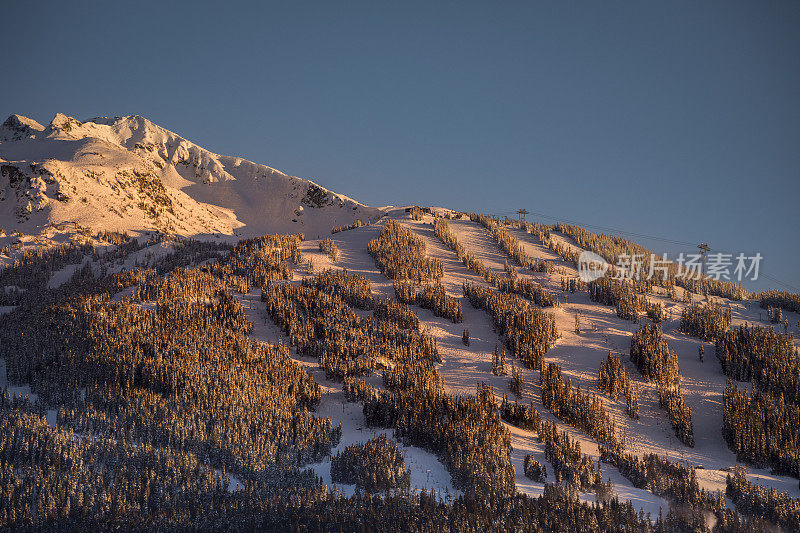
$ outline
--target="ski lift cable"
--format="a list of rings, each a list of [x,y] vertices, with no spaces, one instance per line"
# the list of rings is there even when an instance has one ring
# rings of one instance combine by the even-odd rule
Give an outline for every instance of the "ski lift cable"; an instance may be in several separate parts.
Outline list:
[[[583,222],[536,212],[527,213],[533,216],[567,223],[577,225],[583,227],[592,228],[607,232],[610,234],[622,234],[647,239],[656,240],[673,244],[696,247],[697,243],[693,243],[657,236],[637,232],[633,232],[616,228]],[[800,292],[800,288],[766,273],[762,272],[760,275],[778,284],[795,291]],[[506,214],[506,212],[501,212],[501,214]],[[719,249],[714,251],[720,252]]]

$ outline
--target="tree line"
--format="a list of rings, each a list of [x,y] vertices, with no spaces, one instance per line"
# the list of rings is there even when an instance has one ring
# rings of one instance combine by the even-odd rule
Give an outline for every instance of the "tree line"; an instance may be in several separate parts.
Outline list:
[[[622,362],[616,354],[613,354],[609,351],[607,358],[601,361],[598,371],[597,388],[615,400],[620,396],[624,397],[626,401],[626,412],[629,417],[633,419],[638,419],[638,394],[636,389],[632,383],[630,376],[625,369]]]
[[[615,307],[617,316],[623,319],[638,322],[640,315],[644,313],[655,323],[663,320],[663,309],[660,302],[651,303],[645,296],[637,295],[628,281],[620,281],[607,276],[592,281],[587,284],[589,298],[593,301],[606,305]]]
[[[352,223],[340,226],[334,226],[331,230],[331,234],[335,234],[343,231],[347,231],[369,225],[381,219],[386,214],[377,214],[379,215],[374,215],[367,218],[366,223],[363,219],[358,219]]]
[[[440,260],[426,257],[426,248],[423,240],[401,224],[393,221],[385,225],[378,237],[368,242],[368,250],[383,274],[393,280],[408,280],[420,283],[427,280],[437,280],[443,277],[443,266]]]
[[[533,456],[526,454],[524,458],[524,465],[523,467],[525,476],[536,482],[544,482],[547,477],[546,467],[533,458]]]
[[[723,374],[741,382],[752,382],[758,389],[782,396],[790,403],[800,403],[800,352],[795,346],[791,335],[776,332],[772,327],[750,326],[744,324],[736,328],[729,329],[716,338],[715,347],[716,356],[720,363]]]
[[[460,261],[470,270],[482,277],[491,285],[496,287],[503,292],[517,294],[529,299],[541,307],[560,306],[559,301],[552,293],[531,279],[520,279],[516,274],[516,269],[513,265],[505,264],[506,276],[504,277],[495,272],[478,259],[461,244],[445,220],[441,218],[437,218],[434,223],[434,233],[445,245],[456,253]]]
[[[328,256],[331,261],[336,262],[338,258],[339,251],[337,245],[331,238],[327,238],[320,241],[319,246],[319,251]]]
[[[336,453],[331,460],[331,480],[336,483],[355,484],[358,489],[370,492],[384,492],[394,489],[408,489],[410,485],[410,473],[405,464],[404,455],[395,442],[387,439],[385,434],[365,441],[347,446],[341,451]]]
[[[682,312],[680,320],[680,330],[688,334],[699,338],[705,341],[713,341],[723,336],[725,332],[731,327],[732,314],[730,309],[724,309],[720,306],[715,304],[710,303],[702,306],[696,304],[685,307]]]
[[[514,470],[510,463],[510,439],[495,410],[493,394],[479,387],[478,394],[473,397],[452,396],[445,393],[440,383],[436,386],[414,379],[414,368],[401,368],[400,375],[389,378],[384,374],[385,391],[358,381],[349,380],[345,382],[347,398],[364,402],[363,411],[368,427],[394,428],[396,437],[406,444],[421,447],[437,455],[450,473],[454,486],[479,497],[506,497],[515,493]]]
[[[722,435],[729,447],[737,456],[737,460],[747,462],[763,468],[769,467],[777,473],[800,477],[800,433],[797,426],[800,419],[800,408],[796,403],[785,401],[783,394],[773,394],[767,391],[739,389],[735,382],[728,379],[724,393],[724,403]]]
[[[496,329],[504,338],[505,343],[510,352],[517,357],[528,367],[538,369],[542,368],[543,358],[551,343],[559,337],[554,316],[529,305],[525,300],[515,295],[499,292],[472,283],[464,282],[463,291],[473,307],[487,311],[492,318]]]
[[[463,318],[460,299],[448,295],[443,286],[439,283],[422,285],[418,291],[416,285],[407,281],[394,281],[395,296],[399,302],[406,304],[417,305],[425,309],[431,310],[435,316],[447,318],[455,323],[461,323]]]
[[[720,494],[714,495],[701,488],[698,482],[695,469],[690,466],[676,463],[652,453],[639,457],[633,454],[612,450],[600,445],[601,461],[617,468],[621,474],[637,488],[644,489],[671,502],[671,513],[676,512],[681,526],[675,531],[702,531],[708,529],[707,513],[712,513],[716,522],[712,531],[727,531],[766,530],[759,521],[742,521],[737,513],[727,508],[724,500]]]
[[[594,233],[578,226],[559,223],[554,228],[573,239],[579,247],[597,253],[612,265],[616,265],[620,256],[632,257],[638,254],[642,262],[641,271],[648,275],[651,271],[651,260],[654,256],[661,262],[662,257],[643,247],[626,239],[609,235]],[[705,296],[714,295],[734,300],[742,300],[750,297],[750,293],[739,284],[716,279],[706,276],[700,276],[699,280],[688,276],[678,276],[678,264],[670,260],[665,263],[652,265],[653,276],[650,281],[668,288],[677,285],[696,294],[701,294]],[[576,267],[578,261],[571,261]]]
[[[789,497],[786,493],[762,486],[748,481],[743,468],[737,466],[732,477],[729,473],[726,477],[726,494],[735,504],[737,511],[745,515],[762,517],[787,531],[800,531],[800,500]]]
[[[680,375],[677,355],[675,351],[670,349],[663,337],[661,326],[656,324],[646,324],[633,334],[631,339],[630,354],[631,360],[646,378],[657,385],[659,394],[659,405],[667,412],[674,431],[679,440],[689,447],[694,447],[693,426],[691,416],[691,408],[686,405],[680,389]]]
[[[723,373],[734,380],[752,383],[752,392],[739,389],[735,382],[728,380],[724,394],[723,435],[730,448],[741,460],[771,468],[800,478],[800,440],[798,436],[798,423],[800,413],[800,355],[790,334],[776,333],[772,327],[751,326],[745,325],[728,329],[716,337],[715,352]]]
[[[760,305],[762,308],[777,307],[789,312],[793,312],[800,313],[800,294],[795,293],[791,293],[787,291],[773,289],[769,289],[759,294]]]
[[[267,283],[262,288],[262,300],[271,319],[284,331],[299,354],[316,357],[329,378],[340,380],[347,376],[358,376],[368,374],[379,365],[395,361],[414,361],[421,365],[420,369],[430,374],[433,362],[440,360],[434,339],[413,329],[404,329],[400,325],[408,325],[402,314],[376,314],[383,319],[397,317],[399,322],[360,317],[341,297],[309,286],[296,286],[285,284]]]
[[[615,426],[605,410],[601,401],[594,393],[584,392],[578,387],[573,388],[570,379],[563,380],[561,368],[553,363],[549,363],[540,373],[541,397],[542,403],[545,408],[552,410],[557,417],[572,426],[585,431],[594,439],[610,448],[621,448],[622,444],[618,440],[615,434]]]
[[[557,483],[563,482],[572,486],[581,491],[602,489],[602,476],[598,467],[590,457],[581,451],[580,442],[572,438],[564,431],[559,432],[554,423],[545,421],[541,425],[538,433],[540,441],[545,441],[545,458],[553,468]]]
[[[489,233],[494,241],[503,252],[518,265],[529,270],[536,272],[551,273],[555,271],[554,266],[550,262],[540,259],[531,258],[527,253],[518,239],[504,230],[498,222],[493,218],[486,215],[470,214],[470,221],[480,223]]]

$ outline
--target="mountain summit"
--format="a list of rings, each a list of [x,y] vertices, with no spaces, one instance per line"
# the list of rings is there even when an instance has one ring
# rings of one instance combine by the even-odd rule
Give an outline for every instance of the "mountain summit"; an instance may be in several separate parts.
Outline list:
[[[378,216],[382,212],[324,188],[309,180],[287,175],[275,169],[239,158],[215,154],[138,115],[110,118],[101,117],[82,122],[59,112],[46,127],[27,117],[12,114],[0,127],[0,227],[32,233],[49,224],[72,222],[97,230],[133,231],[154,230],[185,235],[220,233],[228,234],[303,233],[312,238],[328,234],[331,228]]]

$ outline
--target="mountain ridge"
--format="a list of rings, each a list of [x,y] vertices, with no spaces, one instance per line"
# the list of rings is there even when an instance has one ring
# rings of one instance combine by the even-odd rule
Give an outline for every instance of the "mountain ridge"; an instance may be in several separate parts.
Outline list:
[[[329,190],[310,180],[289,175],[266,165],[255,163],[240,157],[216,154],[139,115],[112,118],[98,117],[83,122],[58,112],[47,126],[22,115],[11,115],[0,127],[0,227],[32,233],[49,224],[72,222],[97,230],[136,231],[154,230],[184,235],[223,234],[255,235],[269,233],[303,233],[312,238],[330,234],[331,228],[380,217],[383,211]]]

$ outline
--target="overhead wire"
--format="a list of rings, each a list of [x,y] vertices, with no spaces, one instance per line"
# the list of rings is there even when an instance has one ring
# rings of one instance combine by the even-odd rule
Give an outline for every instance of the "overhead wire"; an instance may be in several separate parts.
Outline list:
[[[599,229],[610,234],[622,234],[640,238],[660,241],[678,245],[690,246],[694,247],[699,244],[636,232],[633,232],[617,228],[587,223],[554,216],[536,212],[528,212],[529,215],[533,216],[571,224],[583,227]],[[761,272],[760,275],[776,283],[795,291],[800,292],[800,288],[777,278],[769,274]],[[498,214],[508,215],[515,214],[515,212],[505,211]],[[713,250],[719,253],[720,250]]]

